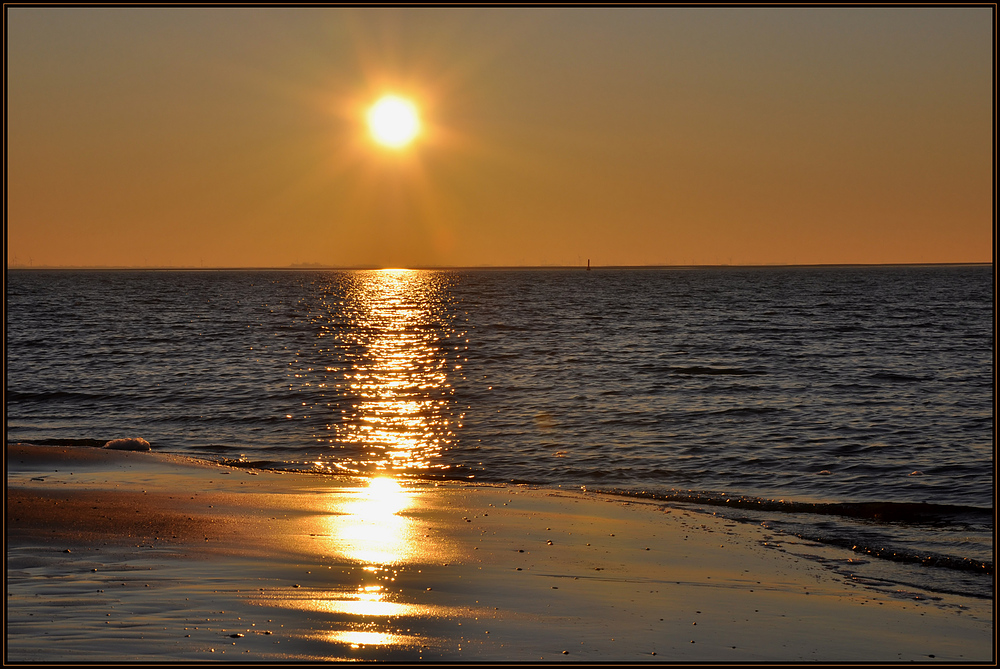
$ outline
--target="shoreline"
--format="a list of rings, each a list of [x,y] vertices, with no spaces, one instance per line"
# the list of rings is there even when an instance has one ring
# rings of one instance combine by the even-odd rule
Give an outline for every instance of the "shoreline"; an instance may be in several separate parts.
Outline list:
[[[655,500],[627,499],[535,486],[440,483],[365,486],[357,479],[232,468],[180,456],[74,447],[7,445],[7,661],[326,661],[330,660],[639,662],[882,661],[984,662],[993,660],[993,601],[910,592],[891,595],[839,576],[820,562],[855,558],[850,551],[815,547],[764,529]]]

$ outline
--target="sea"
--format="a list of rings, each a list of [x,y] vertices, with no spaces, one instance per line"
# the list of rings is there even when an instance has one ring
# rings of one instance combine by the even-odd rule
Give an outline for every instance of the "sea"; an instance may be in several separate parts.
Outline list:
[[[525,484],[662,502],[763,526],[774,533],[774,545],[796,546],[858,585],[901,595],[994,597],[994,273],[992,265],[921,266],[308,270],[7,270],[5,297],[6,442],[100,447],[113,438],[142,437],[157,450],[212,460],[235,467],[495,484]],[[850,560],[834,559],[808,547],[838,547],[852,552]]]

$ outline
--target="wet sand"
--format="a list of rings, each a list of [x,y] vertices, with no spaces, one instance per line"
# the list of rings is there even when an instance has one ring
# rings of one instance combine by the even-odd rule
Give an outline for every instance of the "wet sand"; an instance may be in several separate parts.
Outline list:
[[[6,513],[7,563],[7,661],[314,661],[371,659],[391,661],[752,662],[770,661],[993,662],[993,602],[955,596],[870,589],[823,566],[855,558],[851,552],[816,546],[682,507],[551,488],[419,484],[402,487],[368,485],[363,480],[237,469],[167,455],[82,448],[8,445]]]

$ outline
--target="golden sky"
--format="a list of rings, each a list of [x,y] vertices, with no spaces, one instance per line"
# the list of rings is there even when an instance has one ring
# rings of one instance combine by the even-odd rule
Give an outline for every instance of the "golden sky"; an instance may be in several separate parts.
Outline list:
[[[581,265],[753,264],[991,262],[993,242],[993,8],[384,8],[49,8],[7,8],[7,265],[281,267],[303,262],[339,266]],[[408,98],[419,109],[421,133],[403,149],[374,143],[364,122],[368,109],[385,93]]]

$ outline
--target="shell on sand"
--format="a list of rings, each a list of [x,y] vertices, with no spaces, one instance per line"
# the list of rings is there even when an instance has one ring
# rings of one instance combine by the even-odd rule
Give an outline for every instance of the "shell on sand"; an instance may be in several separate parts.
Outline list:
[[[121,438],[108,441],[103,447],[107,449],[129,451],[148,451],[152,449],[149,442],[141,438]]]

